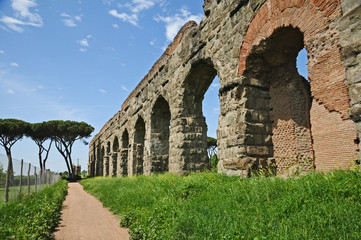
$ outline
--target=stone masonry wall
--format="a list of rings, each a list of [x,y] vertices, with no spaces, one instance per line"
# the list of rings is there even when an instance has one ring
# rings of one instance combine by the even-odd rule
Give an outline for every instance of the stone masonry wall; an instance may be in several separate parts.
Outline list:
[[[122,105],[122,109],[111,118],[90,143],[88,173],[93,176],[103,176],[148,174],[167,171],[178,174],[182,174],[208,167],[206,148],[207,127],[202,112],[202,102],[204,95],[215,76],[219,77],[221,85],[219,93],[220,111],[217,134],[218,142],[219,171],[230,175],[249,176],[252,171],[265,167],[273,167],[279,174],[289,173],[295,163],[305,169],[328,170],[341,167],[346,169],[359,153],[359,137],[361,129],[361,4],[358,0],[206,0],[203,6],[205,15],[199,26],[194,22],[186,23],[163,54]],[[305,46],[308,58],[309,83],[297,74],[296,59],[298,53]],[[119,147],[113,147],[118,139]]]

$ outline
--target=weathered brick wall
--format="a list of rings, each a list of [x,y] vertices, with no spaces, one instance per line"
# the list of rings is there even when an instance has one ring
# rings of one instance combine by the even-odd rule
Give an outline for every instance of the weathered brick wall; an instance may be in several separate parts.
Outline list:
[[[314,100],[312,106],[311,115],[313,142],[314,142],[313,146],[315,150],[315,161],[316,169],[322,171],[334,169],[349,169],[355,162],[358,145],[355,141],[357,138],[357,133],[354,122],[351,120],[342,120],[337,112],[330,112],[321,104]]]
[[[208,0],[204,2],[205,16],[199,25],[191,21],[183,27],[164,53],[123,104],[121,110],[110,119],[90,143],[88,172],[92,175],[129,175],[168,171],[181,174],[207,167],[206,142],[207,127],[202,112],[202,100],[215,75],[220,79],[220,114],[217,134],[218,142],[219,171],[231,175],[248,176],[252,170],[275,163],[279,173],[288,172],[292,158],[306,169],[314,168],[324,170],[348,166],[345,162],[357,156],[357,134],[361,132],[361,40],[361,3],[356,0]],[[308,53],[309,84],[297,73],[295,62],[298,51],[304,46]],[[112,148],[107,155],[105,150],[108,143],[114,144],[115,137],[119,139],[119,149]],[[140,142],[137,123],[140,118],[143,122],[144,133]],[[170,118],[170,128],[157,128],[157,122],[168,122]],[[169,106],[169,112],[162,107]],[[159,98],[164,104],[159,105]]]

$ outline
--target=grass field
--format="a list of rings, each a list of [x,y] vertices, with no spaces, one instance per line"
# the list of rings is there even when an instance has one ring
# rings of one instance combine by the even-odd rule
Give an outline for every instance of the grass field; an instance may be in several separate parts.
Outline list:
[[[198,173],[181,177],[168,174],[125,178],[100,178],[88,179],[81,182],[86,191],[94,195],[115,213],[122,217],[121,225],[130,228],[130,233],[133,239],[361,239],[361,173],[354,171],[337,171],[324,174],[316,173],[300,177],[285,179],[274,177],[257,177],[246,179],[235,177],[229,177],[213,173]]]
[[[10,201],[6,204],[2,203],[0,205],[0,239],[47,239],[52,238],[52,230],[57,224],[59,220],[62,203],[67,192],[67,182],[64,180],[59,180],[55,185],[45,187],[40,191],[23,197],[21,201],[17,200]]]

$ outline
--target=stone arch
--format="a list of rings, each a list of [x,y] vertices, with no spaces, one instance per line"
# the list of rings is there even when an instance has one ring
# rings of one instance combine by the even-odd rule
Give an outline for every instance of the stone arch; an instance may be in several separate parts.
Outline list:
[[[96,176],[96,160],[97,162],[96,154],[96,150],[94,146],[93,146],[90,152],[90,158],[88,174],[92,177]]]
[[[96,176],[103,176],[103,157],[102,153],[101,146],[100,144],[97,144],[96,151],[96,167],[95,165]]]
[[[107,142],[105,146],[102,146],[103,165],[103,176],[105,177],[110,175],[110,142]]]
[[[128,166],[129,148],[129,134],[127,130],[128,129],[124,129],[121,139],[121,146],[120,159],[118,165],[118,176],[124,176],[128,175]]]
[[[182,96],[183,106],[183,111],[181,116],[177,118],[176,128],[182,129],[182,132],[178,133],[177,137],[183,140],[183,142],[180,147],[180,152],[179,154],[182,159],[177,161],[182,162],[180,173],[208,168],[207,143],[207,125],[202,111],[202,102],[205,94],[217,74],[217,72],[211,60],[209,59],[200,59],[192,62],[188,73],[185,79],[182,87],[184,87],[184,95]],[[173,165],[170,162],[170,167]]]
[[[101,176],[107,176],[107,165],[108,165],[106,160],[106,156],[105,147],[103,146],[101,146],[100,155],[101,163],[100,161],[101,165],[101,170],[100,172]]]
[[[170,127],[171,115],[170,108],[168,103],[161,94],[156,100],[151,111],[150,144],[151,168],[151,172],[159,173],[164,172],[169,170],[169,145]]]
[[[139,175],[143,174],[144,170],[144,156],[145,136],[146,130],[145,126],[145,122],[141,116],[139,116],[134,127],[134,131],[133,148],[133,175]]]
[[[117,136],[115,136],[113,142],[112,151],[114,152],[118,152],[119,150],[119,140]]]
[[[346,168],[350,158],[354,158],[357,154],[357,146],[353,143],[357,136],[357,131],[348,114],[349,102],[348,90],[345,84],[345,68],[342,63],[338,29],[330,24],[342,15],[340,1],[334,0],[319,1],[313,0],[299,0],[293,1],[267,0],[258,11],[249,26],[241,47],[238,73],[247,79],[254,86],[249,86],[247,93],[249,98],[258,103],[258,107],[249,103],[248,112],[254,116],[249,119],[253,129],[245,130],[254,135],[247,145],[247,155],[255,158],[255,162],[270,160],[271,156],[275,155],[277,161],[277,151],[289,153],[293,147],[293,156],[314,156],[316,160],[316,169],[323,170],[328,170],[341,167]],[[290,47],[295,50],[290,53],[282,54],[292,56],[303,43],[308,53],[308,69],[310,84],[310,94],[312,98],[312,104],[310,104],[308,133],[310,140],[301,140],[294,136],[292,139],[288,139],[292,144],[277,149],[277,138],[286,140],[286,133],[284,136],[275,134],[275,123],[263,123],[263,126],[253,126],[261,123],[260,116],[264,117],[270,121],[274,121],[274,113],[278,106],[266,99],[282,92],[280,88],[274,88],[265,81],[256,82],[265,77],[266,71],[275,72],[270,63],[268,70],[264,68],[264,62],[273,61],[273,65],[278,64],[277,69],[281,70],[282,60],[273,57],[276,52],[270,49],[264,50],[276,35],[287,35],[287,30],[295,29],[304,36],[294,44],[285,49],[279,44],[278,49],[290,51]],[[284,105],[293,105],[295,95],[290,96],[289,102],[283,99]],[[274,108],[269,117],[266,109],[262,109],[262,104]],[[294,128],[295,135],[304,135],[306,130],[299,132]],[[308,149],[312,149],[309,154],[304,155],[299,153]],[[284,47],[288,46],[287,41],[283,41]],[[260,97],[252,96],[256,91]],[[289,110],[287,114],[296,114]],[[270,136],[273,131],[273,141]],[[329,89],[334,89],[335,93]]]
[[[89,157],[88,170],[89,175],[92,177],[96,176],[95,175],[95,171],[94,173],[95,167],[95,161],[94,156],[92,153]]]
[[[128,148],[129,146],[129,134],[126,128],[123,132],[122,137],[122,146],[123,150],[124,148]]]
[[[106,151],[106,155],[109,155],[111,152],[111,145],[110,141],[107,142]]]
[[[109,175],[112,177],[117,176],[117,165],[119,150],[119,141],[117,136],[116,136],[113,138],[112,145],[110,141],[108,143],[108,148],[109,168]]]
[[[257,79],[262,85],[264,89],[258,89],[256,96],[251,96],[249,101],[254,101],[260,103],[253,106],[249,103],[250,113],[262,114],[263,118],[248,119],[251,124],[259,124],[259,129],[252,134],[255,136],[254,146],[261,145],[266,147],[266,151],[261,154],[254,150],[250,150],[249,154],[258,158],[257,164],[261,164],[266,165],[266,158],[274,158],[278,173],[284,174],[291,170],[295,165],[300,166],[305,170],[312,170],[314,157],[310,121],[310,112],[312,100],[310,92],[310,86],[308,81],[299,75],[296,65],[296,58],[300,50],[303,49],[303,34],[298,28],[288,27],[283,27],[275,30],[273,34],[268,38],[260,42],[259,46],[254,46],[251,53],[248,57],[244,76],[250,79]]]

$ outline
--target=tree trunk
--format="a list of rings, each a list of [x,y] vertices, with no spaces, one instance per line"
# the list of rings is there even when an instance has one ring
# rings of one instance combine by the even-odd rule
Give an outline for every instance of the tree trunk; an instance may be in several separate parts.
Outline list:
[[[72,173],[71,171],[71,176],[74,177],[74,167],[72,163],[71,155],[69,154],[68,156],[70,165],[71,167]]]
[[[39,163],[40,169],[43,169],[42,158],[42,152],[39,146],[38,159],[39,157]]]
[[[9,186],[10,188],[11,182],[12,184],[14,180],[13,171],[13,167],[11,154],[11,150],[7,148],[6,147],[6,152],[8,159],[8,165],[6,177],[5,190],[5,202],[8,202],[9,190]]]

